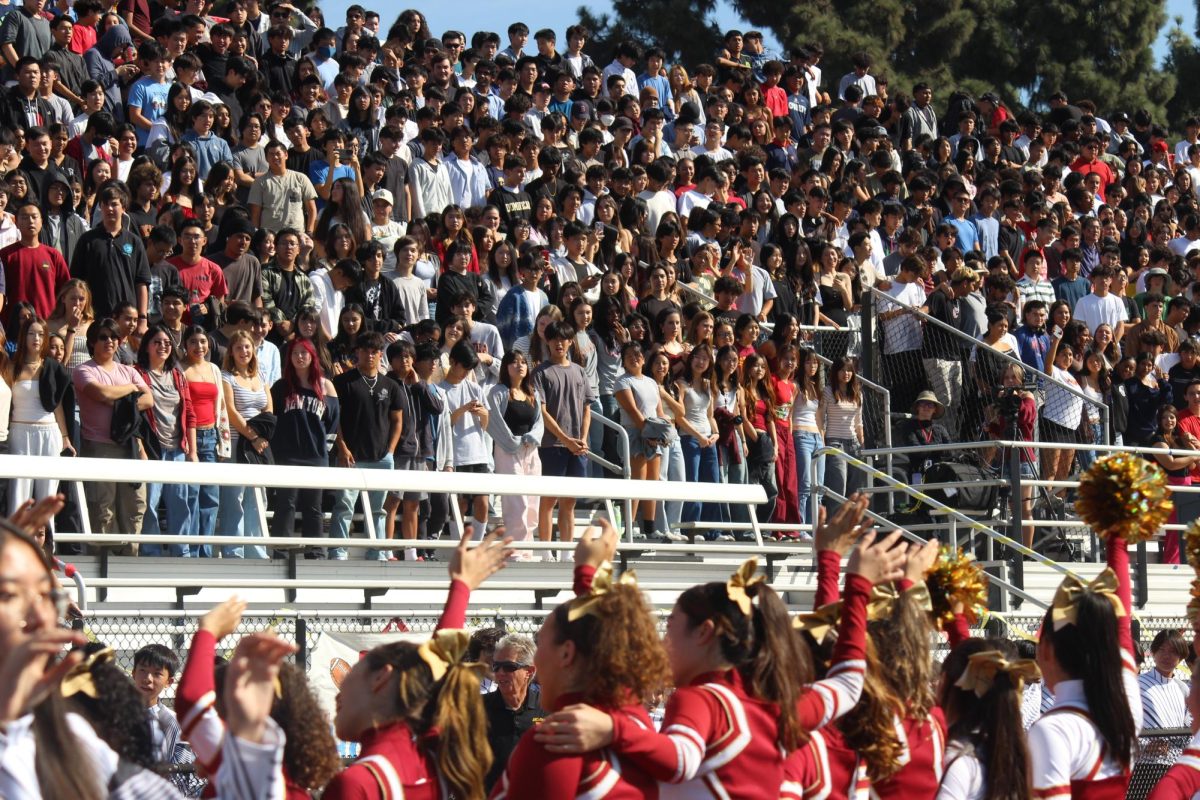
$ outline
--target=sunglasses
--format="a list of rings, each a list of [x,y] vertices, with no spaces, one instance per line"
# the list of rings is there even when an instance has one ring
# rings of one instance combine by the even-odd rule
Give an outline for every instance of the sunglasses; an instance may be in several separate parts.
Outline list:
[[[533,665],[510,661],[493,661],[493,671],[497,673],[511,673],[523,669],[527,669]]]

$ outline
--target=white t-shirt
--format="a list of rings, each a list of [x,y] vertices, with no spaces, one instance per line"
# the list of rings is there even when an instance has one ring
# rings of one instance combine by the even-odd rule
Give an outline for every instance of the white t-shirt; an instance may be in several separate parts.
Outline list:
[[[758,266],[752,266],[753,283],[752,292],[740,294],[736,301],[735,306],[740,313],[747,313],[757,317],[761,312],[767,300],[777,298],[777,293],[769,274],[762,268]],[[737,279],[744,280],[745,276],[741,271],[735,270],[734,275]]]
[[[921,322],[915,315],[905,313],[882,321],[884,333],[884,354],[889,355],[920,349],[923,343]],[[891,297],[903,305],[918,308],[924,305],[927,297],[922,284],[918,282],[908,283],[894,282],[886,292]],[[885,313],[896,310],[897,305],[881,300],[879,311]]]
[[[1115,331],[1119,323],[1125,322],[1127,318],[1125,306],[1121,299],[1111,293],[1102,297],[1093,293],[1085,296],[1078,301],[1074,310],[1074,317],[1084,321],[1093,335],[1101,323],[1108,323]]]
[[[455,467],[480,464],[490,464],[491,460],[489,454],[490,448],[486,432],[474,413],[464,413],[452,425],[453,463]],[[452,413],[464,405],[474,400],[485,403],[485,388],[475,381],[464,380],[456,385],[444,380],[438,383],[438,388],[442,391],[447,410]]]

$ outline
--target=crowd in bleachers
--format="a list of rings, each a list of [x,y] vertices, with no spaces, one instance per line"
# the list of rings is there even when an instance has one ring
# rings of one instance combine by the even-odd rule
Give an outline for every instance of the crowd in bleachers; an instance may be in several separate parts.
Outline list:
[[[1010,423],[995,399],[1004,386],[1018,391],[1017,435],[1049,442],[1192,448],[1200,434],[1200,393],[1193,269],[1200,252],[1200,119],[1176,143],[1145,111],[1108,109],[1056,92],[1044,113],[1016,112],[990,92],[976,100],[949,87],[894,87],[863,53],[846,76],[823,76],[820,43],[772,54],[757,31],[729,31],[706,64],[670,64],[663,51],[621,42],[607,66],[592,62],[586,29],[509,31],[431,34],[421,12],[409,9],[385,30],[377,13],[353,4],[340,25],[286,3],[124,0],[117,4],[26,1],[4,13],[0,41],[9,86],[0,104],[0,233],[7,357],[0,386],[0,427],[9,453],[564,476],[609,475],[597,457],[648,480],[761,483],[769,499],[756,513],[783,539],[811,535],[814,485],[847,496],[862,484],[862,472],[814,454],[829,445],[855,455],[889,419],[885,408],[868,421],[859,358],[870,355],[899,422],[895,444],[931,444],[1005,436]],[[92,529],[105,532],[259,535],[265,499],[273,535],[317,535],[348,536],[357,493],[91,481],[87,487]],[[479,535],[496,512],[518,540],[572,535],[573,498],[474,496],[461,508]],[[718,542],[746,535],[744,512],[718,503],[643,503],[635,510],[639,538],[675,541],[689,522]],[[416,539],[440,536],[450,515],[445,495],[399,492],[370,497],[375,526],[417,559]],[[1022,472],[1062,480],[1094,454],[1065,448],[1027,454]],[[54,480],[14,480],[8,507],[55,492]],[[1175,481],[1191,483],[1200,461],[1162,456]],[[223,546],[221,557],[266,557],[267,549]],[[874,311],[879,336],[863,341],[864,306]],[[916,483],[932,460],[913,458],[903,478]],[[217,555],[199,539],[171,555]]]

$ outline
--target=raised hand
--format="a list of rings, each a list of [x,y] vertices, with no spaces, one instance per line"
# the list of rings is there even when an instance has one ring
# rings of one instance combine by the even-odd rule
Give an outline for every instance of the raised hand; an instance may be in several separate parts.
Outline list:
[[[238,738],[253,742],[261,742],[274,701],[280,668],[284,658],[297,651],[297,647],[269,632],[258,632],[243,637],[239,642],[229,663],[224,690],[226,721],[229,732]]]
[[[574,563],[578,565],[585,564],[595,568],[607,561],[611,561],[615,555],[620,535],[610,521],[602,517],[597,517],[592,525],[585,529],[581,537],[577,542],[574,554]]]
[[[857,491],[828,518],[824,506],[819,509],[819,520],[815,536],[816,547],[817,551],[832,550],[844,557],[853,549],[855,543],[869,527],[869,523],[862,522],[868,503],[867,495]]]
[[[866,533],[853,548],[846,573],[860,575],[875,584],[890,582],[903,577],[906,557],[906,547],[897,545],[901,536],[901,531],[895,531],[881,539],[877,539],[877,533],[873,530]]]
[[[505,536],[503,528],[497,529],[483,539],[477,547],[470,547],[472,533],[468,527],[453,554],[449,567],[449,574],[452,580],[462,581],[473,591],[483,584],[486,579],[505,566],[513,551],[510,546],[513,541],[512,537]]]
[[[247,606],[246,602],[235,596],[229,598],[209,611],[200,619],[199,628],[212,634],[218,642],[235,631],[240,623]]]

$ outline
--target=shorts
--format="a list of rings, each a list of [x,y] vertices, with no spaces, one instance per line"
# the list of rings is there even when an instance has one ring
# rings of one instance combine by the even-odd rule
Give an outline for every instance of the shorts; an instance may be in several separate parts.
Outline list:
[[[1039,429],[1042,441],[1049,442],[1078,444],[1079,438],[1078,432],[1060,424],[1048,419],[1043,414],[1039,420]]]
[[[491,470],[488,464],[480,463],[482,464],[474,464],[458,466],[454,466],[454,473],[490,475]],[[479,496],[488,497],[487,491],[480,493],[473,493],[469,494],[465,493],[460,494],[460,497],[469,503],[473,501],[475,497]]]
[[[421,472],[427,471],[427,460],[420,457],[410,457],[395,459],[394,469]],[[428,493],[419,491],[413,492],[389,491],[389,497],[398,500],[412,502],[420,502],[428,499]]]
[[[564,447],[552,446],[539,447],[539,453],[542,469],[542,475],[556,477],[588,477],[588,461],[585,455],[575,455]]]

